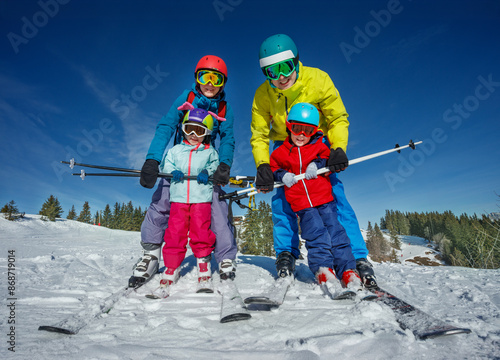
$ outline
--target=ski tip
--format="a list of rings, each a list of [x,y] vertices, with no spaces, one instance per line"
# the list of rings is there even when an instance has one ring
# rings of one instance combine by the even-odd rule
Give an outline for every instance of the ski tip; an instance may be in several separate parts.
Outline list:
[[[378,299],[379,297],[377,295],[373,294],[370,294],[366,295],[362,297],[361,298],[362,301],[373,301]]]
[[[77,334],[77,331],[73,331],[66,329],[58,327],[52,326],[39,326],[38,330],[41,331],[45,331],[58,333],[62,334],[73,335]]]
[[[417,337],[418,339],[423,340],[440,337],[458,334],[467,334],[471,333],[471,329],[465,328],[450,328],[452,329],[447,329],[432,331],[421,334],[420,333]]]
[[[214,293],[214,290],[209,288],[202,288],[198,290],[197,289],[196,293]]]
[[[225,323],[232,322],[236,321],[247,320],[251,318],[251,315],[247,313],[234,313],[236,314],[231,314],[224,317],[220,319],[220,323]]]
[[[244,303],[247,304],[254,304],[273,305],[277,305],[267,297],[265,296],[254,296],[252,297],[248,297],[244,299]]]
[[[349,290],[347,290],[333,297],[333,300],[351,300],[356,298],[356,292]]]

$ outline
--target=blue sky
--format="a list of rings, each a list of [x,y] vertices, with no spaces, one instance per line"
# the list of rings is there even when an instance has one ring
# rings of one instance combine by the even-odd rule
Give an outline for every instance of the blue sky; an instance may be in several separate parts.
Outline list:
[[[296,41],[303,65],[321,68],[330,74],[342,97],[350,117],[350,135],[347,155],[352,159],[407,143],[410,139],[425,141],[421,147],[354,165],[340,175],[363,229],[369,221],[378,222],[387,209],[406,211],[452,211],[458,215],[498,211],[500,188],[499,146],[500,124],[500,5],[497,1],[260,1],[238,0],[195,1],[93,1],[71,0],[7,1],[0,2],[0,205],[14,199],[22,212],[37,213],[50,194],[57,196],[66,214],[73,204],[79,213],[85,200],[89,202],[93,213],[106,205],[131,201],[137,206],[148,207],[153,191],[141,187],[135,178],[87,178],[83,181],[58,162],[74,157],[78,162],[132,168],[141,167],[158,121],[181,91],[192,85],[194,67],[201,55],[212,54],[222,57],[228,65],[229,75],[226,91],[235,113],[236,149],[232,174],[255,175],[255,167],[249,143],[252,99],[256,89],[265,80],[258,66],[258,51],[261,42],[271,34],[286,33]],[[257,201],[270,199],[270,195],[257,195]],[[235,214],[244,212],[234,205]]]

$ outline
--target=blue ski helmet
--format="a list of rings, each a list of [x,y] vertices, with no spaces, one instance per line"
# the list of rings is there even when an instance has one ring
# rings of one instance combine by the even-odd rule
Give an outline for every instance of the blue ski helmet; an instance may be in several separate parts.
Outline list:
[[[284,34],[277,34],[267,38],[261,45],[259,53],[259,59],[260,67],[266,76],[264,69],[268,66],[287,60],[292,59],[296,67],[297,67],[299,59],[298,51],[296,45],[290,37]]]
[[[198,123],[201,125],[205,126],[209,131],[209,133],[211,133],[213,129],[213,125],[214,121],[212,115],[206,110],[198,108],[194,108],[194,109],[187,111],[183,119],[183,124],[187,122],[191,122]]]
[[[287,118],[287,122],[298,122],[315,126],[319,126],[319,113],[316,107],[308,103],[298,103],[292,107],[289,113]]]

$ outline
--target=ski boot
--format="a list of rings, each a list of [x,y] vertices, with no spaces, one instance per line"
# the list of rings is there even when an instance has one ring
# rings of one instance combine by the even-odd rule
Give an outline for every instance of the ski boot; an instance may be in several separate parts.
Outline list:
[[[362,280],[363,285],[368,289],[378,288],[377,287],[376,278],[374,272],[372,264],[365,258],[358,258],[360,259],[356,259],[356,268]]]
[[[341,283],[343,287],[349,290],[357,292],[362,291],[363,287],[361,279],[357,271],[355,270],[347,270],[343,272]]]
[[[342,286],[337,278],[333,269],[326,267],[320,267],[318,271],[315,274],[315,278],[324,294],[328,296],[333,298],[337,294],[342,291]]]
[[[284,251],[279,254],[276,261],[276,266],[278,277],[279,278],[284,278],[288,276],[290,276],[294,277],[295,265],[295,259],[290,252],[286,251]]]
[[[221,281],[226,280],[234,280],[235,276],[236,265],[234,261],[235,260],[227,259],[223,259],[219,265],[219,271],[220,279]]]
[[[161,279],[159,287],[154,290],[149,294],[146,295],[147,298],[152,299],[164,299],[170,296],[171,285],[175,284],[179,278],[179,268],[174,269],[172,268],[167,268],[163,274]]]
[[[166,268],[163,274],[162,273],[162,278],[160,281],[160,287],[167,287],[176,283],[178,280],[180,276],[179,272],[180,272],[179,268],[174,269],[172,268]]]
[[[213,287],[211,275],[212,274],[211,269],[211,255],[201,258],[197,258],[198,282],[197,293],[213,293]]]
[[[159,265],[159,261],[161,249],[161,245],[155,244],[149,244],[141,243],[144,249],[142,257],[139,260],[134,267],[133,276],[129,279],[128,286],[134,288],[141,286],[146,282],[151,279],[152,276],[158,272]]]

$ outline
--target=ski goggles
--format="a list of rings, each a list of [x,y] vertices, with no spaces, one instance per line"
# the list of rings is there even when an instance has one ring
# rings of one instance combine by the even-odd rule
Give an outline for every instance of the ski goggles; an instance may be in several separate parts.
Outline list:
[[[196,81],[202,85],[206,85],[210,82],[215,87],[220,87],[224,85],[224,75],[221,73],[215,71],[207,70],[199,70],[196,74]]]
[[[186,136],[193,134],[198,137],[200,137],[211,134],[211,131],[207,128],[205,126],[192,123],[183,123],[182,126],[182,130]]]
[[[272,80],[278,80],[282,74],[285,78],[286,77],[290,76],[295,70],[295,65],[293,59],[289,59],[289,60],[284,61],[265,67],[264,70],[266,77]]]
[[[302,134],[307,137],[309,137],[313,135],[317,132],[318,128],[318,126],[310,125],[311,124],[295,123],[291,123],[287,121],[286,124],[288,130],[293,134],[297,136]]]

